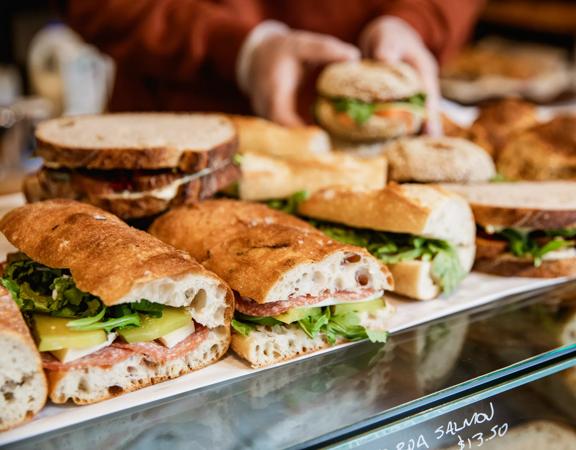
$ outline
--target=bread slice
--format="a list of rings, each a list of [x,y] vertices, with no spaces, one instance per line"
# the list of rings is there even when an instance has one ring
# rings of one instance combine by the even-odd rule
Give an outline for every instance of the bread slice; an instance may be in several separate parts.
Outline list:
[[[14,246],[34,260],[49,267],[69,269],[79,289],[97,296],[107,305],[135,302],[143,298],[174,307],[187,307],[195,321],[208,327],[215,327],[228,324],[232,314],[232,292],[221,279],[206,270],[186,253],[179,251],[146,233],[132,228],[113,215],[93,206],[68,200],[52,200],[23,206],[6,214],[0,221],[0,230]]]
[[[101,181],[85,173],[72,172],[64,174],[59,170],[42,169],[38,172],[27,176],[24,181],[23,190],[28,202],[36,202],[56,198],[66,198],[88,203],[108,211],[126,220],[140,219],[157,215],[172,207],[182,204],[192,203],[212,196],[217,192],[235,182],[240,176],[240,170],[234,163],[228,163],[223,166],[203,170],[194,174],[181,174],[165,185],[132,192],[127,191],[115,192],[110,187],[113,181]]]
[[[576,227],[576,182],[564,181],[544,182],[483,183],[472,185],[445,184],[444,187],[463,196],[470,202],[474,215],[476,223],[484,227],[517,227],[547,230],[572,227]]]
[[[270,156],[290,158],[312,156],[329,153],[331,149],[330,139],[326,132],[315,126],[306,126],[287,128],[270,121],[256,117],[234,115],[229,117],[236,127],[239,141],[238,151],[242,153],[255,152]]]
[[[333,135],[344,140],[357,141],[363,142],[368,141],[386,140],[402,136],[417,134],[422,127],[424,120],[424,115],[423,110],[418,110],[408,107],[395,107],[391,106],[391,114],[384,116],[385,115],[374,114],[364,123],[358,124],[344,113],[337,111],[331,101],[325,98],[321,98],[317,101],[315,111],[317,120],[321,125]],[[392,113],[393,108],[399,110]]]
[[[484,441],[483,450],[539,450],[543,449],[552,450],[574,450],[576,439],[576,432],[573,427],[560,422],[548,420],[533,420],[515,426],[508,430],[504,436],[488,441]],[[449,448],[449,450],[455,450],[461,448],[457,445]]]
[[[183,171],[194,172],[213,166],[216,161],[229,160],[237,147],[237,138],[234,126],[230,120],[223,115],[213,114],[136,113],[118,113],[89,116],[78,116],[53,119],[40,123],[36,130],[37,154],[45,159],[50,167],[86,168],[91,169],[149,169],[178,168]]]
[[[263,200],[288,197],[299,191],[306,191],[310,193],[329,186],[340,186],[378,189],[384,187],[386,182],[386,162],[384,158],[363,159],[350,155],[335,153],[330,153],[300,158],[285,159],[276,158],[259,153],[250,152],[243,155],[241,166],[242,176],[239,185],[240,198],[247,200]]]
[[[0,431],[10,429],[35,416],[46,403],[48,388],[39,353],[22,316],[17,306],[5,289],[0,288],[0,345],[2,349],[0,353],[0,402]]]
[[[389,177],[390,181],[407,182],[455,182],[466,183],[487,181],[494,177],[496,173],[494,163],[488,153],[481,147],[465,139],[448,137],[436,138],[422,136],[418,137],[400,139],[392,143],[385,149],[384,154],[388,161]]]
[[[513,180],[552,180],[557,179],[576,180],[576,115],[565,115],[556,117],[550,121],[530,128],[512,137],[503,148],[498,159],[498,170],[506,177]]]
[[[355,61],[338,62],[328,65],[319,76],[317,83],[317,89],[320,95],[328,98],[343,97],[361,100],[367,102],[383,102],[398,99],[403,99],[419,93],[423,91],[420,79],[416,71],[410,66],[404,63],[390,64],[382,62],[364,60],[359,62]]]
[[[264,204],[228,199],[216,199],[176,208],[157,218],[151,226],[149,232],[163,241],[173,246],[184,250],[193,256],[197,261],[204,262],[209,256],[210,250],[229,235],[243,231],[248,232],[251,227],[260,224],[280,223],[285,226],[289,226],[302,229],[307,232],[318,232],[315,228],[306,222],[293,216],[268,207]]]
[[[475,225],[471,210],[463,198],[437,185],[403,184],[392,183],[382,189],[365,191],[336,188],[324,189],[312,195],[299,205],[299,212],[304,215],[316,219],[345,224],[352,227],[398,233],[405,233],[424,236],[430,238],[446,240],[457,245],[469,246],[474,243]]]
[[[160,363],[152,363],[144,355],[135,353],[127,359],[111,366],[99,367],[100,366],[48,372],[50,384],[50,399],[55,403],[64,403],[70,400],[77,404],[87,404],[100,401],[154,384],[178,377],[190,372],[207,366],[219,360],[227,351],[230,341],[230,328],[226,325],[209,330],[208,335],[199,345],[190,352],[182,356]]]

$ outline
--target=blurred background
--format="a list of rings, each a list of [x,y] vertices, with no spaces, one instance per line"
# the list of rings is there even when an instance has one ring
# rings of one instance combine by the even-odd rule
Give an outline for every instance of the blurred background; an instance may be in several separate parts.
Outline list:
[[[110,58],[86,43],[60,20],[55,7],[58,3],[38,0],[5,1],[0,3],[0,194],[18,189],[21,173],[36,169],[40,162],[30,158],[33,147],[32,128],[41,119],[63,115],[104,112],[114,84],[114,63]],[[473,33],[469,48],[442,68],[443,79],[442,86],[444,96],[461,104],[474,105],[495,97],[518,95],[540,103],[553,103],[571,98],[574,94],[576,42],[576,1],[492,0],[487,2]],[[549,67],[550,81],[533,88],[519,88],[519,82],[481,84],[472,90],[467,86],[481,75],[498,75],[508,79],[527,80],[545,66]]]

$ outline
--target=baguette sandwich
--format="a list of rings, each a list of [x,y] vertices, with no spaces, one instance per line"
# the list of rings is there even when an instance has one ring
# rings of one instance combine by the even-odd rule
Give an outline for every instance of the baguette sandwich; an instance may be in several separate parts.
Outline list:
[[[385,189],[370,191],[357,191],[337,189],[328,189],[315,193],[298,205],[298,213],[312,219],[316,227],[335,240],[364,247],[389,267],[395,282],[394,291],[402,295],[421,300],[433,299],[443,292],[452,292],[471,269],[475,251],[474,242],[475,228],[471,210],[464,199],[438,186],[409,184],[402,185],[390,184]]]
[[[0,222],[0,230],[20,252],[9,255],[2,277],[2,283],[9,291],[30,325],[48,377],[50,398],[55,404],[72,400],[78,404],[92,403],[155,383],[174,378],[214,362],[226,352],[230,339],[229,324],[232,314],[233,294],[221,279],[206,270],[188,255],[173,248],[146,233],[130,227],[115,216],[93,206],[68,200],[53,200],[24,206],[10,212]]]
[[[317,86],[319,97],[316,106],[316,117],[321,126],[338,138],[351,141],[376,141],[417,134],[422,127],[425,115],[425,95],[419,78],[415,70],[407,64],[390,65],[385,63],[373,61],[341,62],[329,65],[320,75]]]
[[[548,277],[576,276],[576,182],[515,182],[513,183],[487,183],[475,185],[446,185],[446,187],[466,197],[470,202],[478,229],[476,259],[474,268],[479,271],[503,276]]]
[[[150,232],[166,242],[190,253],[208,269],[220,275],[236,292],[236,308],[231,348],[254,367],[266,366],[345,341],[369,338],[375,341],[384,341],[386,337],[386,320],[392,311],[382,298],[385,290],[392,287],[392,278],[387,268],[363,249],[331,240],[305,222],[260,204],[228,200],[213,200],[172,210],[153,223]]]
[[[224,116],[212,114],[124,113],[92,116],[64,117],[43,122],[36,128],[37,154],[44,159],[44,166],[25,180],[24,192],[28,201],[32,202],[55,198],[66,198],[86,202],[107,210],[124,219],[141,219],[156,215],[173,206],[209,197],[237,180],[240,171],[232,159],[237,147],[236,131],[231,121]]]
[[[48,392],[46,378],[43,370],[40,356],[26,324],[16,305],[6,290],[0,288],[0,343],[2,350],[0,354],[0,410],[0,432],[16,426],[30,419],[40,411],[46,402]]]

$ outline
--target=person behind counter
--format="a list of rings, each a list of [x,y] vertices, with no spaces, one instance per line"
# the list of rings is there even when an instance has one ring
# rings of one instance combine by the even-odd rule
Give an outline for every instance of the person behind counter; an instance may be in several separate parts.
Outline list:
[[[255,113],[284,125],[299,125],[310,108],[310,102],[297,102],[299,87],[311,69],[336,61],[357,59],[363,57],[392,62],[403,60],[413,65],[421,75],[427,92],[428,132],[436,135],[442,130],[438,118],[439,89],[437,79],[437,61],[443,62],[451,56],[465,40],[483,0],[280,0],[274,1],[248,0],[60,0],[61,9],[68,23],[86,39],[114,58],[117,64],[117,78],[109,107],[111,111],[142,110],[186,110],[221,111],[231,113]]]

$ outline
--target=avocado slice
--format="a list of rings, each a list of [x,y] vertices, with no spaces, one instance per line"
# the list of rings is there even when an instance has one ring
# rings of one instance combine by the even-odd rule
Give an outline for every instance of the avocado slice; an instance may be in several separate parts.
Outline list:
[[[192,318],[186,310],[182,308],[164,307],[162,313],[162,317],[156,318],[145,315],[141,315],[141,326],[137,327],[131,327],[118,330],[118,334],[124,338],[128,343],[145,342],[152,341],[180,328],[184,327],[192,322]]]
[[[374,312],[382,308],[386,308],[386,304],[383,298],[378,298],[378,299],[362,302],[358,302],[341,304],[333,305],[332,308],[333,315],[337,315],[344,314],[351,312]]]
[[[70,329],[66,324],[71,320],[67,318],[54,317],[42,314],[34,314],[33,319],[35,333],[38,339],[38,347],[39,351],[51,351],[65,349],[79,349],[92,347],[107,341],[107,337],[104,330],[97,330],[79,331]]]
[[[302,308],[295,308],[288,311],[280,315],[274,316],[274,320],[275,319],[284,323],[289,324],[303,319],[310,316],[319,316],[321,313],[321,307],[304,307]]]

